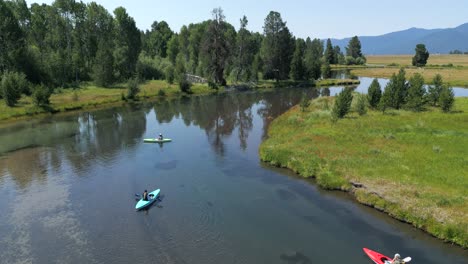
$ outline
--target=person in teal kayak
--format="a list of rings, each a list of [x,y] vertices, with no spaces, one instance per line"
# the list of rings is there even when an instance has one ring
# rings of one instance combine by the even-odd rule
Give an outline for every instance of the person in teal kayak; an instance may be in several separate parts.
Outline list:
[[[163,136],[162,133],[159,133],[158,141],[159,140],[163,140]]]
[[[142,198],[144,201],[148,201],[148,194],[147,190],[144,190],[142,197]]]

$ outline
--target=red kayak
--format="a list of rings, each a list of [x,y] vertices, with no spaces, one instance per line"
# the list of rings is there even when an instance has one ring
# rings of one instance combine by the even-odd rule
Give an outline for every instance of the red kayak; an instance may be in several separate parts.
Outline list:
[[[384,261],[388,261],[388,262],[392,261],[392,258],[390,258],[384,255],[377,252],[371,250],[367,248],[363,248],[364,252],[368,255],[370,259],[372,259],[374,263],[379,264],[383,264],[387,263]]]

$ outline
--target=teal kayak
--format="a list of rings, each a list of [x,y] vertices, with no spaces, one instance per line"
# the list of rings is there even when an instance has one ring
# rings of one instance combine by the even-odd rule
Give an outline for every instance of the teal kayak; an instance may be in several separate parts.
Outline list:
[[[165,138],[161,140],[160,140],[156,138],[148,138],[143,140],[145,141],[143,142],[152,143],[160,143],[171,142],[172,140],[173,139]]]
[[[148,207],[157,200],[158,197],[160,192],[160,189],[158,189],[152,192],[148,193],[148,201],[144,201],[143,199],[140,199],[137,203],[135,207],[136,210],[140,210]]]

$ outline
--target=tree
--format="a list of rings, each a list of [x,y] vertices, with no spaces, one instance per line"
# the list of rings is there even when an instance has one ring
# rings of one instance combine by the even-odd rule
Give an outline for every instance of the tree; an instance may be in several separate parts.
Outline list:
[[[418,67],[424,67],[426,64],[429,57],[429,53],[426,49],[425,45],[423,44],[417,44],[415,50],[415,55],[412,59],[412,65]]]
[[[129,16],[124,7],[119,7],[114,10],[115,20],[115,38],[114,61],[117,78],[121,79],[127,79],[134,75],[136,71],[136,65],[141,48],[141,36],[133,18]]]
[[[17,19],[12,11],[7,4],[9,2],[5,2],[2,0],[0,0],[0,42],[1,40],[0,49],[0,73],[1,73],[7,70],[19,70],[20,66],[18,63],[22,56],[24,52],[25,40],[23,31],[22,31]]]
[[[254,58],[252,37],[250,32],[246,29],[248,21],[245,15],[240,21],[240,28],[236,40],[235,67],[234,65],[235,77],[235,82],[241,80],[245,81],[250,79],[252,75],[252,65]]]
[[[416,73],[410,78],[409,83],[409,85],[408,94],[406,102],[406,107],[414,111],[421,111],[423,108],[425,102],[424,101],[425,90],[424,85],[424,79],[421,74],[417,73]]]
[[[93,72],[94,82],[99,86],[107,87],[113,83],[114,81],[113,68],[114,70],[114,60],[112,54],[112,49],[111,40],[100,39],[95,61],[93,68]]]
[[[325,52],[325,62],[329,64],[334,64],[336,63],[336,59],[335,52],[330,39],[328,38],[327,40]]]
[[[454,101],[455,101],[454,96],[453,90],[451,87],[445,86],[443,88],[439,98],[439,103],[443,112],[450,112],[451,108],[452,109]]]
[[[306,69],[304,63],[305,45],[305,41],[302,39],[298,38],[296,41],[296,45],[291,64],[291,77],[295,80],[304,80],[306,76]]]
[[[179,38],[177,34],[174,34],[171,38],[168,43],[167,54],[167,56],[172,63],[175,64],[177,56],[177,55],[179,52],[179,44],[178,40]]]
[[[205,34],[205,37],[203,43],[203,55],[207,63],[207,67],[209,72],[210,79],[213,79],[215,83],[225,85],[226,81],[224,77],[224,71],[228,58],[230,54],[230,48],[225,34],[227,30],[226,26],[225,17],[221,8],[215,8],[212,12],[213,18],[208,27],[208,29]]]
[[[172,37],[173,33],[166,21],[157,22],[155,20],[151,26],[151,31],[148,31],[145,33],[146,43],[144,43],[144,50],[152,57],[159,56],[165,58],[167,54],[168,43]]]
[[[262,54],[264,77],[266,79],[270,79],[283,80],[288,78],[290,72],[290,68],[292,57],[294,50],[294,40],[286,24],[282,19],[280,13],[273,11],[271,11],[265,19],[264,26],[264,39],[262,43]]]
[[[396,78],[394,83],[395,87],[395,93],[392,102],[392,107],[396,109],[400,109],[406,102],[407,92],[408,94],[408,85],[406,81],[405,75],[406,73],[403,67],[399,71],[398,75],[396,75]]]
[[[322,66],[322,70],[321,68],[322,73],[322,77],[325,79],[331,78],[331,67],[329,63],[327,62],[325,62]]]
[[[335,61],[334,64],[345,64],[345,58],[342,52],[341,53],[341,48],[337,45],[335,45],[333,50],[334,50]]]
[[[332,111],[332,117],[338,119],[343,118],[349,111],[350,110],[353,97],[352,93],[352,89],[349,88],[345,88],[336,96],[334,105]]]
[[[396,89],[397,77],[395,73],[394,73],[385,87],[381,98],[379,103],[379,107],[382,111],[383,113],[388,107],[396,108],[396,103],[395,101],[397,97],[397,87]]]
[[[366,60],[361,51],[361,44],[359,39],[356,35],[350,39],[350,40],[347,47],[346,48],[346,55],[348,56],[347,60],[347,64],[365,64]]]
[[[436,74],[433,79],[433,85],[430,85],[428,88],[428,92],[427,99],[430,105],[434,106],[438,103],[440,95],[442,91],[443,87],[443,82],[442,77],[440,74]]]
[[[372,82],[368,89],[368,93],[367,97],[370,107],[375,108],[377,108],[379,103],[382,96],[382,92],[381,87],[379,83],[377,78],[375,78]]]
[[[355,107],[356,113],[357,111],[360,116],[367,114],[367,104],[366,95],[362,94],[359,93],[357,96],[357,101]]]
[[[305,63],[307,78],[316,80],[320,78],[322,74],[321,73],[321,66],[322,64],[321,59],[323,55],[323,43],[320,39],[316,39],[312,40],[309,38],[306,39]]]

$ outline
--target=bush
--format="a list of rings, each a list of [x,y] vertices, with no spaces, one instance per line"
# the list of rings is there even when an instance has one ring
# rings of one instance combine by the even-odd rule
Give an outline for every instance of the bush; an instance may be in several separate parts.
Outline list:
[[[208,81],[208,85],[211,89],[215,90],[218,90],[219,88],[219,87],[216,83],[212,81]]]
[[[137,95],[140,91],[139,82],[138,78],[133,78],[128,81],[127,90],[127,98],[132,100],[136,98]]]
[[[158,92],[158,96],[162,97],[166,96],[166,93],[164,89],[160,89]]]
[[[187,93],[191,93],[191,88],[192,84],[188,81],[185,79],[183,79],[179,81],[179,87],[181,91],[182,92]]]
[[[49,88],[42,84],[37,86],[36,86],[34,90],[32,95],[34,104],[37,106],[46,106],[50,104],[50,102],[49,100],[52,93],[50,88],[49,90]]]
[[[307,97],[307,94],[305,93],[303,93],[300,103],[300,108],[302,112],[306,112],[305,111],[310,105],[310,101]]]
[[[25,91],[29,91],[29,84],[24,73],[12,72],[6,71],[3,75],[1,79],[0,88],[0,92],[5,100],[6,104],[11,107],[14,106],[21,97],[21,93]]]

